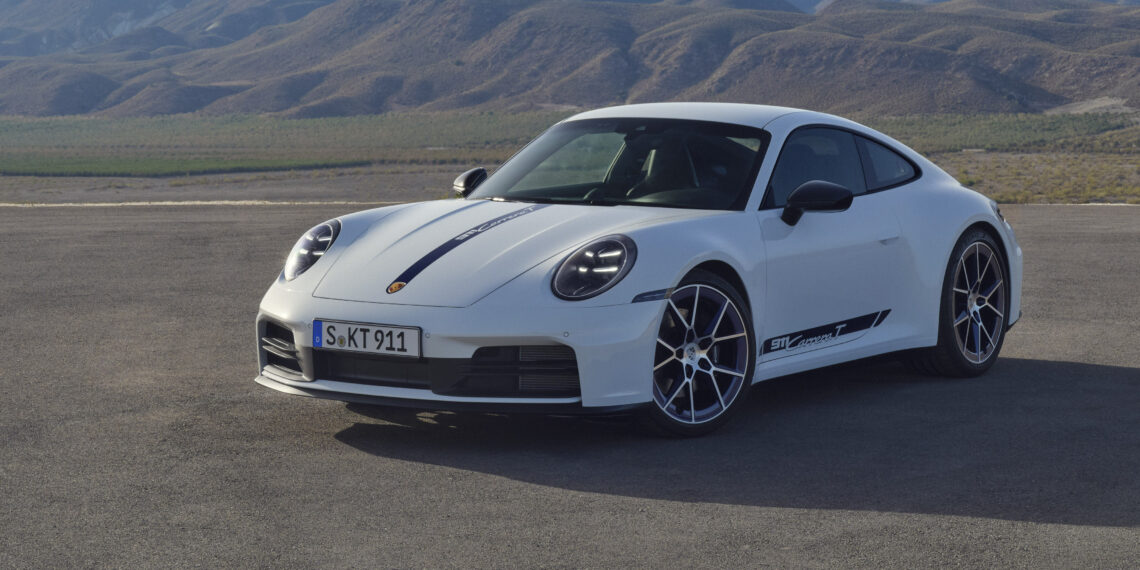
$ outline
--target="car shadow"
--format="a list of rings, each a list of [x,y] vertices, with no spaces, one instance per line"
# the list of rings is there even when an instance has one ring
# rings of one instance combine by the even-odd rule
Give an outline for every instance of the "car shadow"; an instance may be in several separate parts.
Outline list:
[[[919,377],[893,362],[850,365],[773,380],[755,386],[745,413],[711,437],[676,440],[642,435],[630,422],[481,414],[419,413],[351,404],[348,409],[373,421],[360,421],[336,434],[337,440],[369,454],[497,475],[531,483],[581,491],[666,500],[777,507],[881,511],[973,516],[1021,521],[1091,525],[1136,526],[1140,520],[1140,369],[1036,360],[1002,358],[984,377],[973,379],[934,379]]]

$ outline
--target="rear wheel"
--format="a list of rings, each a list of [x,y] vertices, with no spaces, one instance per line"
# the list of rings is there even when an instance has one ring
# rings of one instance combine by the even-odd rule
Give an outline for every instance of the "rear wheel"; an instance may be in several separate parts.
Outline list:
[[[1009,284],[1005,274],[1005,262],[999,246],[989,233],[979,230],[971,230],[960,239],[952,255],[945,274],[940,314],[938,346],[915,354],[911,362],[914,368],[928,374],[965,377],[981,375],[994,363],[1002,346],[1007,323]]]
[[[697,270],[689,274],[674,291],[666,303],[657,340],[652,389],[653,401],[646,412],[651,424],[669,435],[694,436],[706,434],[717,428],[741,407],[751,384],[755,342],[746,303],[732,285],[715,274]]]

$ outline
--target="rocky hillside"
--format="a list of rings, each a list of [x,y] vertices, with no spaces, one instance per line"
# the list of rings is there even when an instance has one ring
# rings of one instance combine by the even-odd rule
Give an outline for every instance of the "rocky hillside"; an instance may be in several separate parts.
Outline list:
[[[775,103],[848,113],[1036,112],[1106,96],[1140,108],[1140,9],[1129,3],[1082,0],[953,0],[935,3],[903,3],[866,0],[640,0],[0,0],[0,113],[30,115],[93,114],[127,116],[185,113],[270,113],[293,117],[341,116],[404,109],[484,108],[510,110],[665,100],[716,100]]]

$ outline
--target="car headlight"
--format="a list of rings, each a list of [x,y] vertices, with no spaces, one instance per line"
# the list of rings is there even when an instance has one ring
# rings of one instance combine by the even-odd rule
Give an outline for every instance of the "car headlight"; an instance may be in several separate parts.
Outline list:
[[[283,273],[286,280],[290,281],[303,273],[320,259],[331,246],[339,234],[341,227],[339,220],[334,219],[318,225],[307,231],[295,244],[287,259]]]
[[[555,295],[565,300],[583,300],[600,294],[616,285],[632,268],[638,251],[632,239],[623,235],[612,235],[600,238],[576,250],[561,263],[552,280],[552,289]]]

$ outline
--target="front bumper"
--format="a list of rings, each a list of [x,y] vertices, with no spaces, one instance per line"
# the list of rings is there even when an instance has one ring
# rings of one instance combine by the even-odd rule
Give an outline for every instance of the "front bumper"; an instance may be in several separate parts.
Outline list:
[[[275,286],[264,296],[258,318],[259,383],[286,393],[366,403],[409,406],[424,409],[466,409],[484,411],[529,411],[543,413],[563,413],[616,412],[651,401],[652,371],[656,334],[664,301],[657,301],[587,308],[570,302],[530,308],[509,302],[512,296],[504,295],[499,303],[492,297],[463,308],[397,305],[325,299]],[[448,385],[451,379],[432,378],[427,384],[381,385],[321,377],[320,368],[313,365],[312,320],[319,319],[420,327],[422,331],[422,360],[434,362],[470,360],[479,348],[513,346],[567,346],[575,351],[580,395],[553,397],[530,396],[471,396],[440,393],[439,385]],[[301,362],[300,370],[290,371],[274,365],[262,342],[267,323],[274,323],[292,333],[294,349]],[[430,367],[438,371],[447,367]]]
[[[429,411],[444,411],[486,413],[528,413],[550,415],[613,415],[631,412],[641,408],[646,404],[635,404],[615,406],[583,407],[579,401],[564,404],[548,403],[536,403],[532,400],[484,403],[467,399],[413,399],[401,397],[370,395],[341,391],[334,391],[297,386],[275,375],[270,371],[257,376],[255,380],[262,385],[284,393],[353,403],[415,409]]]

